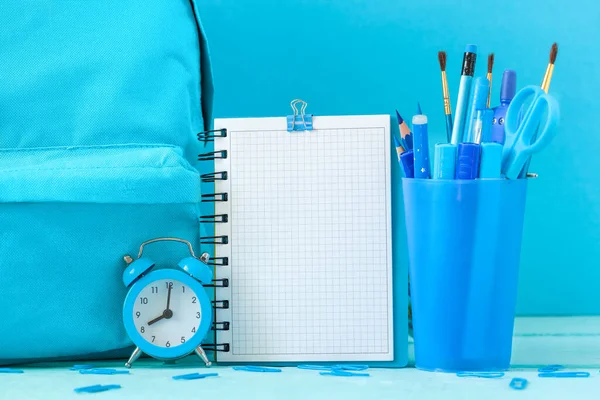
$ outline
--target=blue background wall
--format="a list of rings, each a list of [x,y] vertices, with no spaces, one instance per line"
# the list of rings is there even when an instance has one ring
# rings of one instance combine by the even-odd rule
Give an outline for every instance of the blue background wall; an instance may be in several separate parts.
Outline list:
[[[600,106],[598,73],[600,60],[599,46],[595,42],[600,35],[600,4],[592,1],[538,0],[507,0],[502,2],[429,0],[198,0],[211,51],[215,82],[215,117],[254,117],[287,115],[292,98],[301,98],[309,103],[307,112],[322,115],[394,113],[396,107],[409,121],[418,100],[429,117],[432,143],[445,140],[438,53],[442,49],[448,52],[448,71],[453,108],[455,104],[464,46],[468,43],[477,44],[480,50],[475,75],[485,75],[488,52],[495,52],[492,107],[497,104],[502,70],[509,68],[517,70],[519,85],[540,84],[547,65],[550,46],[558,41],[559,53],[550,92],[559,99],[561,106],[561,128],[551,147],[534,158],[530,170],[541,176],[530,181],[519,287],[518,312],[522,315],[545,314],[600,314],[600,270],[597,265],[600,254],[600,144],[596,114]]]

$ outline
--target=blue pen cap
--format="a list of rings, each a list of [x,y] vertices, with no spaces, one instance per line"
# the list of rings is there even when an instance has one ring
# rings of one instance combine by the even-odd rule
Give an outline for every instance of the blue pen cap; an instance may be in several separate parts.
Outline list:
[[[513,70],[505,70],[503,74],[500,91],[500,98],[501,102],[510,102],[514,97],[516,93],[516,72]]]
[[[481,146],[475,143],[459,143],[457,151],[458,152],[455,179],[477,179],[479,170]]]

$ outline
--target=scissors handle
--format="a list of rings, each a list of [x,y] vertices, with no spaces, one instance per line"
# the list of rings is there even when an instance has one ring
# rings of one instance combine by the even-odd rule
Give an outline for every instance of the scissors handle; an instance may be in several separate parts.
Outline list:
[[[548,95],[539,87],[531,85],[520,90],[509,106],[507,113],[505,130],[507,139],[503,153],[503,169],[508,179],[516,179],[532,154],[541,150],[549,144],[555,135],[559,117],[559,108],[558,103],[552,96]],[[524,104],[533,95],[532,103],[527,108],[523,109]],[[521,120],[521,112],[525,113]]]

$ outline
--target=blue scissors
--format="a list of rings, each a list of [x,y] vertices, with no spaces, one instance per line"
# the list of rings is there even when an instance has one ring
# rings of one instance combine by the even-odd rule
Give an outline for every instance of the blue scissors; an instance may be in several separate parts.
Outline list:
[[[502,169],[507,179],[517,179],[533,153],[537,153],[546,147],[551,141],[556,133],[559,117],[559,106],[555,98],[547,94],[538,86],[530,85],[521,89],[513,99],[508,108],[505,123],[505,141],[502,159]],[[527,108],[524,108],[525,103],[533,96],[531,103]]]

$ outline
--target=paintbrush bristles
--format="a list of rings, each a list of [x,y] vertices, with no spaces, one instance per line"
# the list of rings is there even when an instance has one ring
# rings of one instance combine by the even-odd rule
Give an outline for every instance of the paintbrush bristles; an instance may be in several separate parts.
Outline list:
[[[556,42],[552,46],[550,54],[550,64],[554,64],[556,60],[558,51],[558,47]]]
[[[488,59],[487,70],[488,74],[491,74],[493,69],[494,59],[494,53],[492,53],[488,55]]]
[[[446,60],[447,56],[445,51],[439,51],[438,54],[438,58],[441,70],[441,71],[445,71],[446,67]]]

